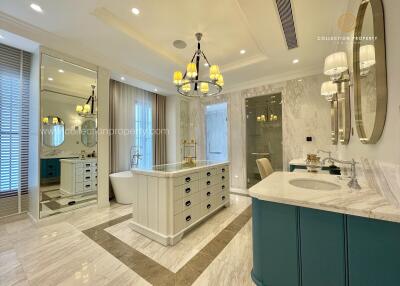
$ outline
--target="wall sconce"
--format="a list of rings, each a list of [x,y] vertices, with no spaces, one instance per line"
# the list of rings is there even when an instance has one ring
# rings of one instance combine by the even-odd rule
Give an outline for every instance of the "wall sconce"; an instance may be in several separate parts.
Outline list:
[[[374,45],[365,45],[360,47],[360,76],[363,77],[367,76],[370,71],[370,67],[374,66],[376,62],[375,57],[375,50]]]
[[[321,87],[321,95],[324,96],[327,101],[332,101],[336,99],[336,96],[338,92],[338,84],[337,84],[332,81],[327,81],[323,83]]]
[[[330,77],[331,81],[337,85],[337,93],[342,93],[342,87],[341,83],[345,82],[348,83],[350,82],[350,75],[348,67],[347,56],[345,52],[338,52],[330,55],[326,57],[324,65],[324,74]]]

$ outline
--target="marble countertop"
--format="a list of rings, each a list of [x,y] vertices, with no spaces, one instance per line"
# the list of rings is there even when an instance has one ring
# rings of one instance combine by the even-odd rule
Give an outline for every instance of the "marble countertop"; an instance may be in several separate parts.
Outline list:
[[[229,162],[218,162],[200,161],[196,161],[196,165],[192,166],[183,164],[182,162],[170,164],[159,165],[146,169],[132,168],[131,171],[135,173],[160,177],[172,177],[179,176],[191,173],[198,171],[202,169],[215,167],[225,165],[229,165]]]
[[[306,159],[302,158],[296,158],[298,159],[294,159],[289,162],[289,165],[304,166],[306,166]],[[326,161],[324,165],[324,166],[328,167],[330,165],[328,161]]]
[[[338,176],[323,174],[284,172],[275,172],[268,177],[249,189],[250,196],[261,200],[292,205],[346,214],[395,222],[400,222],[400,208],[392,204],[380,193],[368,187],[368,183],[362,178],[358,179],[362,189],[356,191],[350,189],[347,185],[348,179],[342,179]],[[337,184],[342,189],[333,191],[315,190],[300,188],[289,184],[289,180],[303,178],[322,180]]]

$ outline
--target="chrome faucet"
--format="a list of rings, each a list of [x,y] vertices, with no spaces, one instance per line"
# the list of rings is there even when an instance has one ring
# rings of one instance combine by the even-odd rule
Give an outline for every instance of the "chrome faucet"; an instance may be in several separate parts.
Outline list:
[[[130,168],[135,168],[137,167],[142,156],[143,155],[139,154],[138,148],[135,147],[137,146],[132,146],[130,152]]]
[[[360,190],[361,188],[361,187],[358,182],[357,177],[356,170],[356,166],[357,162],[353,159],[350,161],[344,161],[336,159],[331,157],[327,157],[322,160],[322,165],[324,165],[326,161],[330,160],[331,161],[336,162],[340,164],[344,164],[351,165],[351,177],[349,182],[348,185],[351,189]]]
[[[316,153],[323,153],[328,154],[328,156],[324,162],[323,162],[322,166],[324,166],[325,162],[328,161],[332,164],[334,163],[332,156],[332,152],[331,151],[327,151],[320,149],[316,151],[318,152]]]

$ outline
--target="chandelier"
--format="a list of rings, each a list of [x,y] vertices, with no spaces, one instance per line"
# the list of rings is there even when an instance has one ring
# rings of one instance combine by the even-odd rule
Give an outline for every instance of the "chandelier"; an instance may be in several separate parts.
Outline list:
[[[173,83],[176,85],[178,93],[184,96],[190,97],[201,96],[212,96],[217,95],[221,92],[224,85],[224,80],[219,68],[217,65],[211,65],[208,60],[201,48],[200,42],[202,37],[202,33],[196,33],[195,36],[198,42],[197,45],[197,49],[194,54],[190,62],[187,66],[184,76],[181,71],[175,71],[173,77]],[[205,62],[205,66],[209,67],[209,79],[199,79],[200,69],[200,61],[202,57]]]
[[[95,95],[95,90],[96,86],[95,85],[91,85],[92,91],[91,95],[87,100],[85,105],[77,105],[76,107],[76,111],[78,114],[79,115],[83,117],[91,117],[97,115],[94,113]]]

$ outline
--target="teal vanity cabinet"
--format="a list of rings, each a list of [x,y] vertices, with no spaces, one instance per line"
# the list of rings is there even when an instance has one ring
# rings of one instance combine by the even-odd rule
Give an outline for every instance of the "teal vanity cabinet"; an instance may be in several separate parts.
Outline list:
[[[300,225],[298,233],[300,244],[301,284],[295,285],[312,286],[346,286],[346,244],[344,239],[345,235],[345,216],[341,214],[316,210],[307,208],[299,208],[299,221]]]
[[[400,224],[391,222],[352,216],[348,216],[347,220],[348,246],[348,254],[349,286],[400,286]]]
[[[400,224],[379,220],[365,218],[271,202],[260,200],[253,198],[253,270],[251,274],[254,282],[258,285],[267,286],[400,286]]]
[[[253,280],[257,285],[274,286],[283,286],[298,285],[298,281],[300,276],[300,270],[298,260],[299,256],[297,234],[298,230],[297,207],[280,204],[270,203],[264,201],[253,199],[253,211],[252,215],[253,223],[253,267],[252,276]]]

